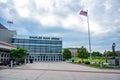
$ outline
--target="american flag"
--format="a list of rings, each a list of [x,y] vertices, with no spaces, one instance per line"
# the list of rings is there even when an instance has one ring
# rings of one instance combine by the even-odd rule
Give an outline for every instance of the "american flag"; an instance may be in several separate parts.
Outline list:
[[[87,16],[87,11],[85,11],[81,10],[80,13],[80,15]]]

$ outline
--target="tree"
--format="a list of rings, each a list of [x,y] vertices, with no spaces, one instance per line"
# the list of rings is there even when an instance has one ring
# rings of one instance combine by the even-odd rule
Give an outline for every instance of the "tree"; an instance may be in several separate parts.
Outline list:
[[[80,49],[79,47],[77,51],[78,53],[78,57],[82,59],[82,63],[86,57],[87,59],[88,57],[88,53],[87,49],[82,46]]]
[[[103,55],[101,53],[97,51],[93,51],[92,53],[92,57],[101,57]]]
[[[28,56],[28,52],[27,49],[18,47],[15,49],[11,49],[10,53],[10,57],[11,59],[24,58],[27,54]]]
[[[113,53],[111,51],[107,51],[107,55],[108,57],[112,57]]]
[[[71,58],[72,57],[71,53],[69,49],[64,49],[63,54],[63,59],[67,60]]]

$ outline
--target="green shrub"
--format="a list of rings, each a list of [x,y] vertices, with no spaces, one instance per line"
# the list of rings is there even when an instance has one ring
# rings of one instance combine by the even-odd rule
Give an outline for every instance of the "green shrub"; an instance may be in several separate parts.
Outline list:
[[[16,65],[20,65],[20,63],[18,62],[16,62]]]
[[[90,64],[90,61],[85,61],[85,64]]]
[[[83,62],[79,61],[77,61],[81,64]]]

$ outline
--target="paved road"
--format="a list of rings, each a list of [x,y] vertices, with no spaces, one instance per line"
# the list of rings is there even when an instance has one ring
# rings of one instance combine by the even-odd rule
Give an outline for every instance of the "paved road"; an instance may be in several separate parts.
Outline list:
[[[120,80],[120,70],[112,70],[98,69],[84,66],[80,65],[73,64],[69,63],[61,62],[39,62],[41,63],[36,63],[24,65],[22,66],[16,67],[13,69],[4,69],[0,70],[0,80]]]

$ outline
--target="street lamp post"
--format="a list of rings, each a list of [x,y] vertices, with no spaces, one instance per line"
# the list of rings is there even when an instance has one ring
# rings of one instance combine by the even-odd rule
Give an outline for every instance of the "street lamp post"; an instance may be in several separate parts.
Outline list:
[[[12,23],[13,25],[13,21],[7,21],[8,25],[9,23],[9,29],[11,26]]]

